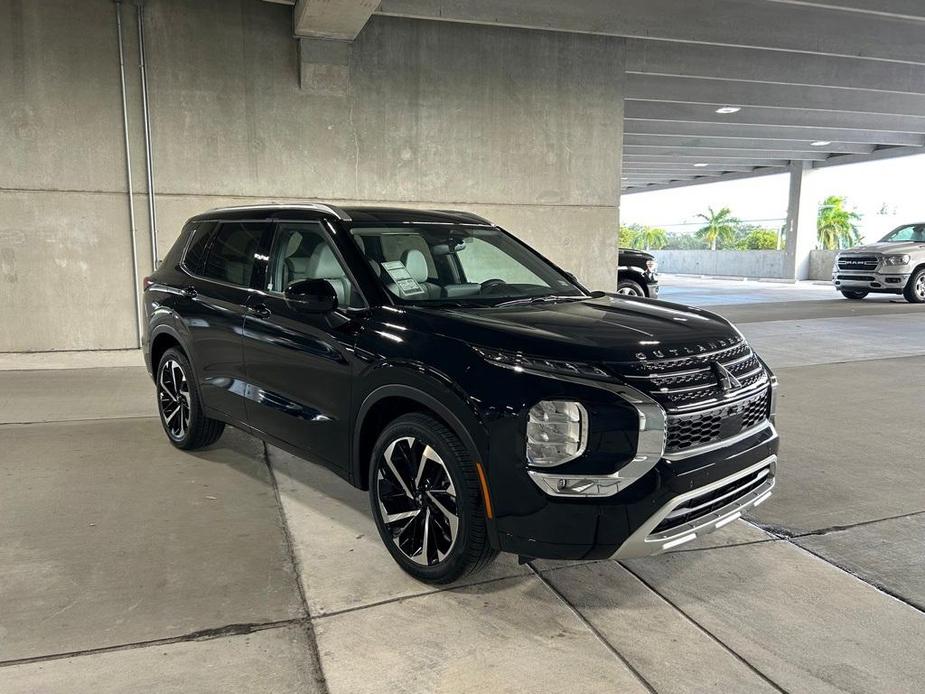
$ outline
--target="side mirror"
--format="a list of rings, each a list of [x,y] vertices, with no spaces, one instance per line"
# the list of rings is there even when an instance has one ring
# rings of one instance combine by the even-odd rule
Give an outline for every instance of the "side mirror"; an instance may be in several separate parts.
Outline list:
[[[289,284],[285,291],[285,299],[288,306],[296,311],[307,313],[326,313],[334,311],[338,304],[337,294],[331,283],[322,279],[306,279],[296,281]]]

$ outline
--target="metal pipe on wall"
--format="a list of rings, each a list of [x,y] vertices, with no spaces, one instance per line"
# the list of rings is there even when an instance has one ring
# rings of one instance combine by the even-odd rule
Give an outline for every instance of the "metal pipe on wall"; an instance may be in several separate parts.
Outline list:
[[[146,170],[148,194],[149,221],[151,241],[152,269],[156,269],[158,264],[157,233],[153,165],[152,143],[148,102],[148,94],[143,12],[144,8],[144,0],[138,0],[137,7],[139,61],[141,80],[141,90],[146,156]]]
[[[137,248],[137,231],[135,219],[134,197],[129,124],[126,91],[123,34],[121,18],[121,0],[115,0],[115,7],[120,70],[120,77],[125,147],[127,183],[132,252],[133,274],[132,289],[135,299],[137,338],[138,347],[141,347],[143,332],[143,313],[141,300]]]

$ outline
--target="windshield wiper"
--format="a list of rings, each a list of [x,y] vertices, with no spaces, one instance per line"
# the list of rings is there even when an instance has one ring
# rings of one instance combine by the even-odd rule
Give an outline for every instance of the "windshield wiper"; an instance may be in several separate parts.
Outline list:
[[[505,301],[493,305],[493,307],[502,307],[518,305],[529,305],[545,303],[554,303],[560,301],[577,301],[588,298],[587,296],[561,295],[552,295],[546,295],[527,297]]]

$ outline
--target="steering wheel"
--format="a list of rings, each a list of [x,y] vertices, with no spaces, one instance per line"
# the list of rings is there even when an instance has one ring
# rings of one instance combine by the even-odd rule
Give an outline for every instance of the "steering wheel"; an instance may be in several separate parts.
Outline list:
[[[496,278],[492,278],[481,283],[480,293],[483,294],[489,295],[497,293],[497,289],[501,288],[507,285],[506,281]]]

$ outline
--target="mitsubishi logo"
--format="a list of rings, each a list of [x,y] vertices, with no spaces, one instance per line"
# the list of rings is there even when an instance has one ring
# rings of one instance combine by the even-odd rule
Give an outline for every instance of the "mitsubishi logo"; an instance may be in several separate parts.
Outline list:
[[[735,390],[742,387],[742,383],[726,368],[718,362],[713,362],[712,366],[718,382],[719,386],[723,392],[727,392]]]

